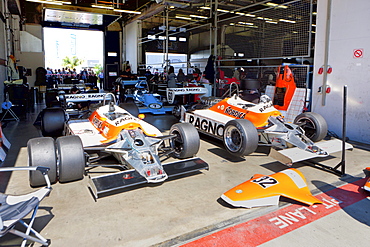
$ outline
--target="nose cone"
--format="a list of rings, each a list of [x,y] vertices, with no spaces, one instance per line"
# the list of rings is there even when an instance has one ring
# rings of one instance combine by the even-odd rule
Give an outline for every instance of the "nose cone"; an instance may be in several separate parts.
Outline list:
[[[239,185],[224,193],[221,198],[228,203],[236,207],[244,207],[248,208],[262,206],[277,205],[279,200],[280,196],[284,196],[288,198],[293,199],[306,204],[311,205],[315,203],[323,203],[312,195],[309,190],[305,179],[302,173],[295,169],[291,168],[268,176],[260,175],[256,175],[251,179]]]

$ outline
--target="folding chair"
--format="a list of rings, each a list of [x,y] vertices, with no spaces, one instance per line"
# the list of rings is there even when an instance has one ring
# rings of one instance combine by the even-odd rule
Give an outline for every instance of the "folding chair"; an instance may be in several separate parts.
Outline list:
[[[50,241],[41,236],[39,233],[32,228],[40,202],[44,198],[49,195],[50,191],[52,190],[50,181],[48,175],[47,175],[49,168],[39,166],[37,167],[6,167],[0,168],[0,172],[19,171],[19,170],[38,171],[42,173],[45,179],[47,185],[39,190],[23,195],[7,195],[0,192],[0,238],[9,233],[19,236],[23,238],[22,247],[26,246],[27,240],[39,243],[45,246],[49,245]],[[18,221],[27,228],[25,232],[22,232],[14,229],[15,225]],[[29,224],[27,224],[22,220],[25,217],[32,212]],[[30,236],[31,231],[36,237]]]

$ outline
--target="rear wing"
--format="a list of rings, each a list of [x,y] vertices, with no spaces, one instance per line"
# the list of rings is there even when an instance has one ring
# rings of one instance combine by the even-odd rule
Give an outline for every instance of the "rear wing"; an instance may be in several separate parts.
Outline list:
[[[103,101],[106,94],[107,93],[87,93],[83,94],[64,94],[63,97],[64,97],[66,102],[77,102],[96,101]],[[57,96],[59,101],[61,96]]]

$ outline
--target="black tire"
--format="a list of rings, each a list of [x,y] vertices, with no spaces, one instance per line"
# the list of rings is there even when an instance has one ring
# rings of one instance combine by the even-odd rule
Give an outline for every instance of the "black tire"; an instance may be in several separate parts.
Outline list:
[[[126,103],[130,103],[134,104],[135,103],[134,98],[130,97],[126,97],[125,102]]]
[[[173,115],[178,119],[182,118],[181,117],[181,106],[179,105],[175,105],[172,111],[172,115]]]
[[[64,110],[61,108],[46,108],[48,109],[44,109],[41,115],[41,128],[42,134],[43,136],[58,137],[63,135],[64,125],[66,118]]]
[[[177,158],[190,158],[194,156],[198,153],[200,145],[200,140],[198,132],[194,126],[192,124],[188,123],[179,123],[172,125],[172,126],[170,130],[170,134],[173,134],[177,136],[177,137],[172,140],[171,144],[174,149],[174,156]]]
[[[252,153],[257,149],[258,145],[258,133],[256,128],[249,120],[245,119],[235,119],[230,121],[226,123],[223,136],[223,141],[226,148],[228,152],[234,155],[242,157],[248,155]]]
[[[58,137],[56,141],[57,153],[59,161],[59,182],[68,182],[82,179],[83,178],[86,161],[82,144],[81,139],[77,136],[66,136],[62,137]]]
[[[50,137],[41,137],[35,138],[29,140],[27,144],[28,156],[28,165],[32,167],[41,166],[50,168],[48,175],[51,183],[55,183],[57,180],[57,159],[54,139]],[[47,184],[42,174],[38,171],[30,171],[29,176],[29,182],[32,187],[43,186]]]
[[[314,142],[316,142],[320,141],[326,137],[328,130],[327,123],[326,121],[320,114],[311,112],[304,112],[296,117],[294,121],[294,124],[296,124],[300,126],[305,132],[305,134],[308,138]]]
[[[136,117],[139,115],[139,110],[136,104],[134,103],[120,103],[119,106],[120,107],[124,109],[130,113],[132,115]]]

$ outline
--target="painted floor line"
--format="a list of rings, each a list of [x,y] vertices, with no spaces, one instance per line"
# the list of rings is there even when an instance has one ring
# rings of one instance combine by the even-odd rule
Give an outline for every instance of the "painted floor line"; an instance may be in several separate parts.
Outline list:
[[[305,206],[293,204],[275,211],[251,220],[219,231],[183,245],[185,247],[220,246],[230,246],[237,247],[256,246],[262,244],[278,237],[330,214],[355,203],[367,197],[368,193],[361,189],[365,181],[365,178],[316,195],[317,198],[324,202],[321,204],[317,204],[310,206]]]

